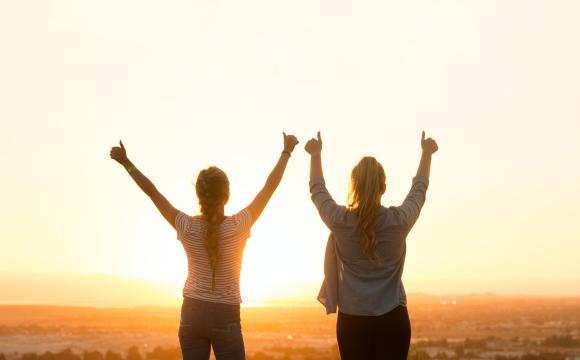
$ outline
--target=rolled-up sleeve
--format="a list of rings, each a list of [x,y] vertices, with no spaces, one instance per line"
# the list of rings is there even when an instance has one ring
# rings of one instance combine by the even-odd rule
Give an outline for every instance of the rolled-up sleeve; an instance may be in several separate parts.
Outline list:
[[[324,177],[312,177],[310,180],[310,188],[311,198],[319,213],[324,223],[332,230],[336,222],[344,211],[344,206],[337,205],[328,191],[325,185]]]
[[[419,216],[426,199],[426,192],[429,184],[429,180],[426,176],[420,175],[413,178],[411,190],[409,192],[402,205],[398,207],[405,223],[410,229],[417,220]]]

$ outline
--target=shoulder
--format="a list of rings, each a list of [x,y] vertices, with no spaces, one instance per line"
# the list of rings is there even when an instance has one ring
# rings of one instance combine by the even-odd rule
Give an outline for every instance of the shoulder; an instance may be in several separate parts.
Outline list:
[[[177,231],[182,232],[187,232],[191,230],[194,224],[198,223],[202,221],[200,216],[199,215],[191,216],[181,211],[178,211],[175,218],[175,227]]]
[[[386,228],[399,227],[405,224],[404,218],[405,220],[404,214],[401,210],[399,206],[391,206],[387,207],[381,206],[380,210],[379,210],[377,222],[380,228]]]
[[[177,213],[175,217],[175,225],[176,229],[181,230],[185,230],[189,222],[189,220],[190,216],[181,211],[177,211]]]
[[[244,224],[251,223],[252,218],[252,214],[250,208],[249,210],[249,206],[232,215],[230,218],[233,223],[238,224]]]
[[[231,216],[227,219],[230,226],[234,227],[241,230],[249,230],[252,225],[252,214],[250,209],[247,207]]]
[[[397,217],[400,216],[400,206],[391,206],[387,207],[381,206],[380,210],[379,211],[379,216],[382,220],[387,221],[392,220],[393,217]]]
[[[336,205],[334,209],[333,218],[332,229],[349,228],[356,227],[358,220],[357,214],[352,209],[347,206],[343,205]]]

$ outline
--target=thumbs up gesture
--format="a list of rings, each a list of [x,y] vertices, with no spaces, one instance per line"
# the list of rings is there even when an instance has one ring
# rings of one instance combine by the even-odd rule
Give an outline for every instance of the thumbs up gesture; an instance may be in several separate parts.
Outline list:
[[[299,142],[296,136],[292,135],[288,135],[284,132],[283,131],[284,151],[288,151],[289,153],[293,153],[294,148]]]
[[[438,146],[435,140],[431,138],[425,138],[425,131],[422,131],[421,145],[423,152],[425,152],[429,154],[433,154],[434,153],[438,150]]]
[[[311,155],[313,155],[320,154],[322,149],[322,141],[320,131],[318,131],[317,135],[317,139],[313,138],[308,141],[305,146],[305,150]]]
[[[126,150],[122,142],[123,141],[119,141],[119,146],[112,147],[110,151],[110,157],[122,165],[126,164],[128,161]]]

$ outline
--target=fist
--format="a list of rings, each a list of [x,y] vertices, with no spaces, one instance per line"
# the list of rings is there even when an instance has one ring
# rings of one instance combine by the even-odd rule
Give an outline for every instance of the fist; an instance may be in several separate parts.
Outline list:
[[[119,141],[120,146],[114,147],[111,148],[110,153],[110,157],[116,161],[120,164],[125,164],[128,160],[126,150],[122,142],[123,141]]]
[[[283,133],[284,147],[284,151],[288,151],[288,152],[292,153],[295,147],[299,142],[296,136],[292,135],[288,135],[285,133]]]
[[[435,140],[431,138],[425,138],[425,131],[422,131],[421,145],[423,152],[427,152],[427,153],[431,154],[435,153],[438,149],[438,146]]]
[[[309,153],[311,155],[320,154],[322,149],[322,143],[320,131],[318,131],[317,135],[317,139],[313,138],[308,141],[305,146],[305,151]]]

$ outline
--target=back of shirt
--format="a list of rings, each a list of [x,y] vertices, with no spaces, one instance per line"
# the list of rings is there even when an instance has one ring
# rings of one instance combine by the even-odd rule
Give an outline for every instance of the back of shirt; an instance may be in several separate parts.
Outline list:
[[[357,216],[344,206],[337,205],[326,189],[324,179],[319,177],[311,179],[310,189],[313,201],[317,208],[322,219],[331,231],[325,257],[325,280],[318,298],[326,307],[328,313],[335,312],[337,305],[342,313],[353,315],[370,315],[375,316],[384,314],[398,306],[406,304],[406,294],[401,280],[406,253],[406,238],[410,230],[418,218],[425,199],[428,182],[427,177],[419,176],[414,178],[410,192],[401,206],[385,208],[380,206],[376,221],[377,259],[371,259],[363,253],[357,226]]]
[[[236,305],[241,303],[241,299],[239,283],[243,251],[251,230],[252,222],[250,212],[247,208],[232,216],[226,217],[219,227],[218,238],[219,256],[215,272],[215,289],[212,290],[212,271],[208,255],[204,245],[204,239],[206,231],[206,223],[201,216],[189,216],[180,211],[177,215],[175,221],[175,226],[177,233],[177,239],[181,241],[188,259],[188,276],[183,289],[183,296],[206,301]]]

